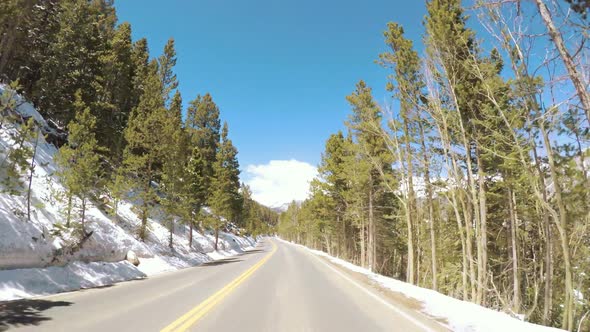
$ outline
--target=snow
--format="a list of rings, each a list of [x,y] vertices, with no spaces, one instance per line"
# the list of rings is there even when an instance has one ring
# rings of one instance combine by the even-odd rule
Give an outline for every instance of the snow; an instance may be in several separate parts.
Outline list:
[[[517,331],[530,332],[555,332],[564,330],[534,324],[517,319],[508,314],[480,306],[476,304],[453,298],[429,289],[419,287],[388,277],[374,273],[368,270],[338,258],[333,257],[321,251],[310,249],[304,246],[279,239],[284,242],[303,248],[318,256],[325,257],[333,263],[355,272],[365,275],[371,280],[381,286],[395,292],[401,293],[407,297],[414,299],[422,303],[422,312],[432,317],[444,319],[447,323],[447,327],[454,331],[477,332]]]
[[[127,200],[120,202],[116,218],[105,213],[105,206],[89,205],[86,213],[87,221],[87,232],[94,232],[79,249],[74,249],[78,240],[69,229],[59,232],[56,226],[65,221],[66,202],[58,199],[59,194],[65,191],[54,174],[57,168],[52,159],[58,150],[40,136],[37,149],[36,165],[32,183],[32,210],[30,222],[26,216],[26,198],[23,191],[20,195],[12,195],[3,192],[0,183],[0,301],[105,285],[125,280],[135,279],[197,265],[216,259],[238,254],[256,244],[256,239],[238,236],[220,231],[219,250],[214,252],[214,236],[193,231],[192,248],[188,244],[188,226],[176,224],[173,234],[174,249],[168,248],[169,231],[165,222],[167,218],[157,206],[152,209],[148,223],[147,239],[144,243],[137,238],[137,231],[141,221],[134,212],[134,203],[131,193]],[[0,129],[0,161],[4,159],[7,153],[15,144],[10,135],[17,130],[18,125],[4,124]],[[39,125],[47,129],[47,123],[32,105],[15,96],[18,112],[24,116],[34,118]],[[140,265],[135,267],[123,260],[130,249],[139,257]],[[7,86],[0,85],[0,95]],[[72,219],[75,224],[79,218],[75,215]],[[5,176],[0,168],[0,179]],[[27,142],[32,148],[33,142]]]
[[[121,281],[144,278],[146,275],[129,263],[125,261],[116,263],[100,262],[93,262],[89,263],[75,262],[69,263],[62,267],[52,266],[47,268],[29,269],[19,269],[0,271],[0,300],[9,300],[37,296],[69,291],[85,288],[105,286]]]

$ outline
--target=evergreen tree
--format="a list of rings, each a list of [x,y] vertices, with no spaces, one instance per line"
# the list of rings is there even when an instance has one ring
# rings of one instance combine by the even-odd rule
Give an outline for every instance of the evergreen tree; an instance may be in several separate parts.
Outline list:
[[[163,132],[166,138],[163,165],[161,186],[163,194],[160,201],[166,212],[169,225],[169,246],[173,248],[174,216],[184,216],[187,209],[185,206],[186,202],[183,198],[187,189],[186,180],[187,182],[186,167],[188,155],[187,152],[187,146],[188,140],[182,124],[182,101],[180,93],[177,91],[172,100]]]
[[[246,229],[248,233],[252,234],[256,234],[257,230],[257,208],[255,202],[252,198],[252,192],[249,186],[243,183],[241,185],[240,192],[242,205],[240,209],[241,211],[239,222],[238,226]]]
[[[376,269],[377,263],[378,240],[377,236],[378,228],[382,227],[385,221],[383,217],[392,206],[391,197],[384,194],[384,179],[390,177],[391,171],[392,156],[387,148],[382,131],[381,122],[382,116],[381,111],[373,99],[371,89],[361,80],[357,85],[355,92],[348,96],[347,99],[352,108],[352,114],[346,124],[351,130],[358,145],[356,158],[361,162],[370,164],[369,171],[360,175],[368,178],[360,181],[366,184],[365,192],[367,196],[365,201],[367,211],[366,222],[361,228],[366,227],[366,257],[362,260],[370,270]]]
[[[204,172],[206,184],[205,187],[209,190],[211,180],[213,176],[213,166],[216,160],[217,152],[220,139],[220,133],[221,125],[219,117],[219,109],[213,100],[210,94],[206,94],[203,96],[198,96],[195,100],[191,101],[187,111],[187,125],[191,138],[191,144],[199,149],[205,163],[204,168]]]
[[[67,224],[69,224],[73,199],[77,197],[81,202],[80,207],[82,232],[86,235],[85,224],[85,215],[87,204],[97,187],[100,180],[100,158],[98,153],[99,149],[98,142],[94,133],[96,126],[96,118],[90,113],[90,108],[86,106],[82,100],[81,92],[77,92],[75,96],[74,108],[76,111],[76,115],[74,119],[68,126],[69,134],[68,139],[68,143],[59,150],[56,160],[59,170],[58,175],[67,191],[68,199],[68,215]]]
[[[337,246],[335,249],[338,257],[353,257],[352,250],[354,244],[350,241],[354,236],[355,232],[352,228],[349,218],[345,218],[344,214],[347,203],[345,199],[346,192],[349,190],[349,184],[346,177],[347,143],[341,131],[330,136],[326,143],[324,152],[318,170],[321,181],[317,181],[316,186],[320,187],[326,193],[327,199],[330,199],[333,207],[333,212],[330,218],[334,224],[330,236],[335,239],[331,242]]]
[[[32,117],[26,122],[15,127],[10,136],[14,143],[7,151],[2,161],[1,167],[4,171],[2,182],[3,190],[12,195],[18,195],[22,192],[24,183],[22,178],[29,169],[29,159],[33,157],[33,150],[30,145],[30,141],[35,137],[36,125]]]
[[[163,83],[163,96],[167,105],[170,98],[172,92],[177,89],[178,85],[177,78],[173,71],[173,67],[175,66],[177,61],[176,57],[176,53],[174,43],[174,39],[170,38],[164,48],[164,53],[160,56],[158,60],[159,64],[159,74]]]
[[[186,128],[192,148],[191,155],[189,159],[188,170],[191,191],[190,200],[192,208],[191,219],[189,222],[189,243],[192,243],[192,233],[194,225],[196,221],[194,218],[200,218],[202,214],[201,209],[206,203],[211,194],[212,182],[214,175],[213,167],[216,160],[220,137],[220,128],[219,109],[212,99],[210,93],[203,96],[198,95],[195,100],[191,101],[187,111]]]
[[[189,225],[189,247],[192,247],[193,234],[193,230],[197,220],[201,220],[202,216],[202,209],[207,201],[208,183],[207,176],[205,172],[207,163],[203,156],[202,151],[198,146],[194,146],[190,152],[185,170],[185,174],[187,179],[184,198],[187,211],[187,222]]]
[[[11,0],[2,2],[0,10],[0,16],[4,15],[6,21],[2,22],[0,17],[0,78],[10,81],[18,79],[22,83],[22,88],[26,95],[30,97],[35,86],[41,75],[40,68],[47,55],[47,50],[53,42],[55,35],[59,29],[58,19],[60,11],[59,0]]]
[[[239,203],[239,190],[240,186],[239,177],[239,165],[237,159],[237,149],[233,146],[232,142],[228,137],[228,130],[227,123],[224,123],[221,136],[221,141],[214,166],[214,175],[211,194],[208,199],[209,205],[216,217],[212,225],[211,225],[215,231],[215,250],[217,250],[219,232],[227,222],[235,220],[236,214],[236,207]]]
[[[162,83],[159,75],[157,62],[152,61],[149,66],[141,97],[137,106],[133,109],[125,133],[127,144],[123,156],[123,164],[127,172],[132,175],[132,183],[139,191],[138,196],[141,201],[140,215],[141,223],[138,234],[142,240],[146,240],[149,214],[151,206],[157,202],[157,195],[153,182],[161,178],[161,167],[167,146],[166,137],[163,132],[168,116],[168,111],[165,107],[162,95]]]
[[[59,24],[59,29],[47,51],[41,69],[41,76],[35,92],[35,96],[41,111],[60,125],[65,127],[75,115],[73,106],[74,94],[80,89],[83,101],[88,105],[93,105],[97,100],[96,92],[102,81],[101,64],[100,60],[105,51],[108,39],[111,35],[113,18],[105,14],[106,9],[110,5],[101,1],[90,2],[82,0],[64,0],[61,4],[58,20]],[[96,118],[101,114],[95,114]]]
[[[125,142],[123,133],[132,109],[137,103],[134,97],[134,82],[135,68],[132,59],[133,46],[131,39],[131,25],[125,22],[118,26],[108,44],[107,50],[101,55],[100,60],[102,71],[102,83],[97,92],[98,99],[95,104],[98,109],[97,124],[97,138],[102,147],[108,148],[110,159],[120,165]]]
[[[143,93],[145,84],[149,71],[149,50],[146,38],[142,38],[133,43],[131,54],[131,59],[133,71],[132,83],[133,89],[131,96],[131,105],[137,105],[141,96]]]

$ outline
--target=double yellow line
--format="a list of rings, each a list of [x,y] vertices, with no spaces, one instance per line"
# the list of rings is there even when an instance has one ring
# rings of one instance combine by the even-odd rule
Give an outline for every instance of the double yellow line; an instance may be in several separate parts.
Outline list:
[[[266,262],[277,251],[277,247],[272,241],[271,243],[273,248],[271,252],[258,262],[247,270],[241,275],[191,310],[160,331],[160,332],[185,331],[193,325],[213,308],[217,304],[223,300],[228,294],[242,283]]]

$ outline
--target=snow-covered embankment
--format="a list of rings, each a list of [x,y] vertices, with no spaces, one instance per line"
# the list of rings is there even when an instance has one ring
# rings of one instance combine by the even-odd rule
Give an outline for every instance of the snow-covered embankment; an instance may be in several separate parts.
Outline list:
[[[67,203],[59,196],[66,192],[55,175],[56,167],[53,158],[58,150],[41,136],[38,140],[31,190],[31,220],[27,220],[25,187],[20,193],[7,193],[0,181],[0,301],[42,295],[91,287],[101,286],[192,266],[239,253],[255,245],[255,239],[222,232],[220,236],[219,251],[214,251],[214,235],[194,232],[191,248],[188,239],[188,226],[176,225],[173,236],[174,249],[168,248],[169,231],[163,223],[164,217],[158,207],[154,207],[148,223],[148,233],[145,242],[139,241],[136,236],[140,221],[134,210],[134,203],[130,201],[120,202],[117,217],[106,214],[108,202],[101,206],[90,204],[86,213],[87,231],[93,234],[82,243],[71,229],[60,227],[64,222]],[[3,123],[0,129],[0,161],[4,159],[15,144],[14,136],[19,128],[19,124]],[[40,128],[47,132],[52,129],[32,105],[24,101],[18,96],[14,96],[18,112],[25,118],[33,117]],[[140,263],[137,267],[124,260],[128,251],[133,251],[139,257]],[[0,169],[0,177],[5,178],[5,170]],[[7,87],[0,85],[0,95]],[[34,142],[25,142],[32,148]],[[72,222],[78,222],[75,216]]]

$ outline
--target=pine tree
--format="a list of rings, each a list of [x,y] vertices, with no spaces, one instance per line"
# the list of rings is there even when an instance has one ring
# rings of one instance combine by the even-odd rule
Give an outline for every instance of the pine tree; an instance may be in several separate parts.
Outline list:
[[[14,146],[10,147],[2,161],[1,166],[5,173],[2,180],[3,190],[12,195],[18,195],[22,193],[24,183],[22,178],[29,169],[29,161],[33,156],[33,150],[30,145],[30,141],[35,137],[36,125],[32,117],[29,120],[15,127],[13,132],[10,133],[11,138],[14,142]]]
[[[187,181],[186,169],[187,159],[188,158],[187,149],[188,138],[183,127],[182,120],[182,101],[180,93],[177,91],[174,96],[171,103],[167,120],[163,130],[166,140],[165,156],[162,173],[162,189],[163,195],[160,200],[161,203],[168,215],[169,231],[169,246],[173,248],[174,216],[183,216],[187,210],[185,206],[186,202],[183,198],[187,189],[186,181]]]
[[[162,95],[162,83],[158,73],[158,62],[152,61],[149,66],[143,89],[143,93],[138,104],[132,111],[125,133],[127,144],[123,156],[123,164],[127,173],[131,174],[133,185],[139,190],[138,197],[141,201],[140,214],[141,223],[138,234],[142,240],[146,240],[149,214],[151,206],[157,202],[157,193],[152,183],[161,177],[161,166],[165,155],[166,137],[163,132],[169,114],[165,107]]]
[[[417,136],[423,151],[424,178],[426,187],[428,216],[431,245],[432,289],[437,290],[437,266],[433,200],[432,185],[430,181],[429,158],[425,149],[424,127],[428,124],[422,118],[421,110],[425,99],[423,92],[425,86],[420,71],[421,62],[417,53],[413,48],[413,42],[405,38],[403,27],[395,23],[389,23],[385,34],[386,42],[392,51],[380,54],[380,61],[381,65],[392,68],[393,72],[390,76],[392,80],[388,86],[389,90],[394,92],[396,98],[400,100],[400,114],[404,133],[405,155],[407,169],[402,171],[407,173],[408,199],[406,206],[406,214],[410,225],[420,228],[420,225],[413,225],[414,214],[417,214],[418,204],[414,191],[414,174],[418,174],[413,167],[414,160],[412,144],[412,138]]]
[[[240,210],[241,212],[238,226],[245,229],[250,234],[256,234],[257,230],[257,214],[255,202],[252,198],[252,192],[249,186],[244,183],[241,184],[240,192],[242,205]]]
[[[236,207],[239,203],[239,190],[240,186],[239,177],[239,165],[237,159],[237,149],[233,146],[232,142],[228,137],[228,128],[227,123],[224,123],[221,136],[221,141],[214,166],[214,175],[211,194],[208,199],[209,205],[216,217],[211,227],[215,230],[215,250],[217,250],[219,232],[226,222],[235,220],[236,214]]]
[[[77,196],[80,200],[81,223],[83,234],[87,234],[85,228],[85,213],[88,202],[92,197],[92,193],[96,191],[101,178],[100,173],[100,156],[98,152],[100,149],[94,132],[96,128],[96,119],[91,113],[90,108],[86,106],[82,100],[81,92],[77,92],[75,96],[76,99],[73,106],[76,111],[76,115],[74,119],[68,126],[69,135],[67,144],[62,147],[56,157],[56,162],[59,168],[58,175],[67,191],[69,205],[67,209],[71,209],[72,202]],[[68,211],[68,218],[67,223],[70,224],[70,211]]]
[[[166,103],[168,105],[170,98],[172,92],[177,89],[178,85],[177,78],[173,71],[173,67],[175,66],[177,61],[174,40],[173,38],[170,38],[164,48],[164,53],[160,56],[158,60],[159,64],[159,73],[161,80],[163,83],[163,96]]]
[[[191,198],[192,214],[193,218],[200,218],[201,214],[201,209],[206,203],[212,188],[211,183],[214,176],[213,167],[216,160],[217,153],[220,137],[220,127],[219,110],[209,93],[204,96],[198,96],[195,100],[191,101],[187,111],[186,128],[192,148],[191,155],[189,159],[188,172],[190,175]],[[192,243],[192,231],[196,220],[192,219],[189,222],[189,243]]]
[[[376,268],[378,247],[377,230],[384,221],[383,215],[386,210],[391,208],[391,202],[386,202],[391,199],[384,194],[383,180],[391,173],[391,169],[388,165],[392,163],[392,157],[387,148],[382,131],[381,122],[382,116],[381,111],[373,99],[371,89],[361,80],[357,85],[355,91],[346,98],[353,109],[350,119],[346,124],[352,131],[358,144],[358,158],[371,165],[369,171],[363,174],[366,178],[366,193],[367,197],[366,204],[367,213],[366,236],[366,257],[365,262],[367,267],[372,270]]]
[[[40,78],[40,69],[47,56],[49,46],[53,43],[55,34],[59,29],[58,17],[60,10],[59,0],[12,0],[3,1],[0,10],[0,16],[5,15],[8,20],[0,23],[0,77],[9,81],[19,79],[25,95],[30,96],[37,82]]]
[[[207,183],[206,187],[210,188],[209,184],[213,175],[213,165],[216,160],[218,146],[220,139],[220,133],[221,125],[219,117],[219,109],[213,100],[210,94],[206,94],[203,96],[198,96],[195,100],[191,101],[187,111],[187,125],[191,138],[192,145],[199,148],[205,162],[204,172]]]
[[[135,69],[132,57],[133,45],[131,39],[131,26],[125,22],[118,26],[114,33],[113,37],[109,40],[107,50],[100,56],[102,82],[97,94],[99,98],[95,104],[98,109],[97,126],[97,138],[100,144],[109,150],[108,156],[115,164],[120,165],[125,142],[124,137],[124,132],[131,110],[138,103],[134,97],[134,81]]]
[[[352,226],[349,219],[345,217],[346,201],[344,197],[349,189],[345,172],[347,155],[346,141],[341,131],[330,136],[326,143],[324,152],[318,169],[320,181],[317,184],[327,195],[332,202],[334,209],[333,214],[330,218],[334,224],[333,229],[334,234],[330,235],[335,238],[332,242],[337,244],[337,256],[342,257],[353,257],[351,252],[353,245],[350,240],[354,236]]]
[[[133,71],[132,83],[133,89],[131,96],[131,105],[137,105],[141,96],[143,93],[145,84],[149,71],[149,61],[150,61],[148,44],[147,43],[147,39],[142,38],[133,43],[131,54],[131,59]]]
[[[187,178],[184,198],[187,211],[187,222],[189,225],[189,247],[192,247],[193,233],[193,229],[197,220],[201,220],[202,216],[202,209],[207,201],[208,183],[207,176],[205,172],[207,163],[203,156],[202,151],[199,147],[194,146],[190,152],[185,170],[185,174]]]
[[[97,100],[96,89],[102,79],[100,59],[106,48],[111,32],[104,29],[111,29],[112,18],[105,13],[107,5],[101,1],[91,2],[80,0],[66,0],[60,3],[60,11],[58,19],[59,29],[48,49],[41,68],[41,77],[34,94],[40,110],[46,115],[50,116],[56,123],[65,127],[75,115],[73,104],[74,94],[80,89],[83,101],[88,105],[93,105]],[[95,114],[96,118],[101,114]]]

